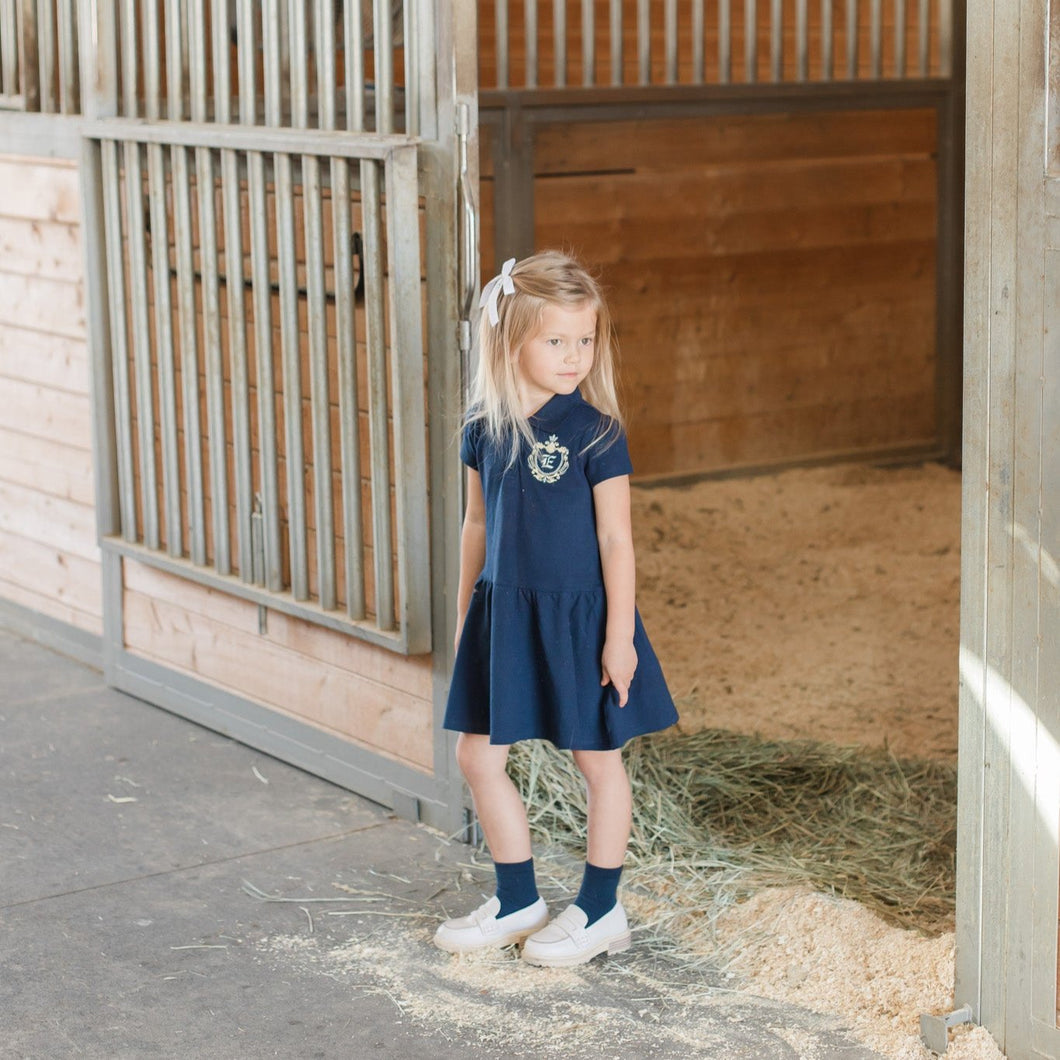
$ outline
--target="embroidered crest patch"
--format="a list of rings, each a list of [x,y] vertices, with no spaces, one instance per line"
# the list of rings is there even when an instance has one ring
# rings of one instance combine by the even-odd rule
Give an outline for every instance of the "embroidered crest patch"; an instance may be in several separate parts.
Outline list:
[[[544,483],[555,483],[569,467],[569,448],[560,445],[556,435],[552,434],[545,443],[538,441],[531,450],[528,457],[528,463],[534,478]]]

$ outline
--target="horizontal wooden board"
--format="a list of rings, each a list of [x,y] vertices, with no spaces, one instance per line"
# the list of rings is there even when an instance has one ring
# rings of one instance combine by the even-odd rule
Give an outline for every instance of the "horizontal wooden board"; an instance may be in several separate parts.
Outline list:
[[[66,444],[50,439],[20,433],[0,424],[0,480],[91,508],[94,504],[94,486],[91,453],[89,448]],[[11,418],[7,413],[5,421]]]
[[[4,272],[0,261],[0,324],[81,340],[86,337],[86,312],[82,284]]]
[[[102,586],[101,563],[99,559],[87,559],[24,536],[0,532],[0,566],[5,583],[17,586],[53,601],[60,607],[73,609],[87,616],[102,616]]]
[[[84,269],[79,225],[25,218],[13,218],[0,215],[0,259],[6,272],[76,282],[80,281]]]
[[[429,773],[433,768],[433,718],[431,701],[364,676],[351,667],[325,662],[255,631],[218,622],[212,611],[213,601],[201,594],[208,592],[190,583],[182,583],[184,604],[176,604],[131,590],[124,593],[125,639],[127,650],[315,725],[348,740]],[[256,618],[257,608],[247,603],[246,608]]]
[[[56,440],[74,448],[91,450],[91,413],[89,397],[85,394],[59,390],[10,378],[0,375],[0,407],[3,411],[3,425],[10,429],[30,436]]]
[[[0,158],[0,216],[57,223],[80,224],[80,197],[78,164],[72,161],[52,160],[8,156]]]
[[[0,599],[4,599],[34,612],[57,620],[94,635],[101,636],[103,631],[102,619],[98,614],[85,612],[30,589],[7,580],[4,572],[0,570]]]
[[[63,391],[85,395],[89,390],[89,359],[87,343],[84,338],[71,338],[10,325],[0,325],[0,376]]]
[[[96,562],[99,558],[94,510],[82,504],[41,493],[35,489],[0,481],[0,531],[39,541],[57,549]]]

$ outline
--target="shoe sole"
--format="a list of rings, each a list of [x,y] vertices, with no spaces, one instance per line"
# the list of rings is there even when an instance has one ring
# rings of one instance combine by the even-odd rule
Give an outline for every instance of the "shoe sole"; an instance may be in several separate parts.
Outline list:
[[[457,941],[433,939],[434,945],[446,952],[459,955],[466,954],[488,949],[501,949],[511,945],[524,943],[528,937],[545,927],[549,921],[547,915],[541,922],[529,928],[498,937],[466,944],[462,944]]]
[[[631,945],[631,933],[628,931],[623,934],[612,939],[606,940],[590,950],[578,953],[552,957],[533,954],[528,954],[524,949],[521,959],[534,966],[559,968],[576,966],[587,963],[600,954],[606,952],[609,957],[629,949]]]

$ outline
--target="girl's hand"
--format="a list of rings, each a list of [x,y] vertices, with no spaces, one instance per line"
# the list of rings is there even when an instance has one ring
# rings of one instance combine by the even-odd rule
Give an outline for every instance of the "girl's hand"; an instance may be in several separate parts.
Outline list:
[[[619,700],[618,707],[624,707],[628,700],[628,693],[637,665],[637,654],[631,640],[614,641],[608,638],[605,642],[601,660],[602,675],[601,686],[605,686],[610,683],[615,688]]]

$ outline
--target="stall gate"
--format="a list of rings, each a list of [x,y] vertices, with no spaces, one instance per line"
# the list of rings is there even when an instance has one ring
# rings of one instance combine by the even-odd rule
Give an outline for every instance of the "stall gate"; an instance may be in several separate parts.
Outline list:
[[[463,818],[446,735],[435,733],[434,705],[449,662],[444,583],[459,521],[459,476],[451,440],[459,398],[458,293],[477,287],[475,257],[465,250],[474,225],[474,200],[462,204],[464,253],[458,257],[457,189],[474,107],[473,79],[455,53],[461,16],[474,23],[474,7],[423,1],[164,0],[150,5],[104,0],[85,12],[85,135],[82,170],[94,369],[99,522],[104,561],[105,669],[110,682],[414,815],[450,826]]]

